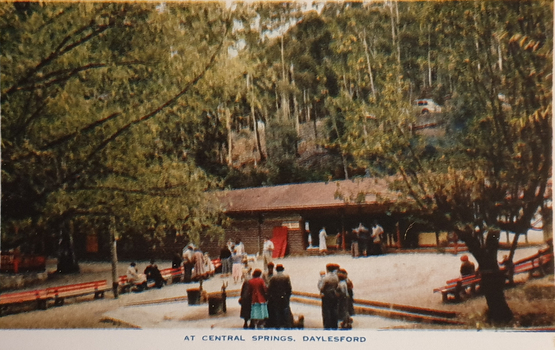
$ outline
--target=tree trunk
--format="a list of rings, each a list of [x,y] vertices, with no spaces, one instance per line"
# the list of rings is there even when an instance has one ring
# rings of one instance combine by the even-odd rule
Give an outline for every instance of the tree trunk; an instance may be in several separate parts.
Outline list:
[[[505,281],[505,273],[499,269],[497,258],[498,247],[500,235],[500,231],[492,229],[488,232],[484,245],[480,242],[483,241],[483,233],[476,234],[471,228],[469,231],[460,231],[456,232],[460,238],[464,241],[470,251],[478,262],[481,278],[480,287],[481,291],[485,297],[488,309],[488,321],[494,324],[506,324],[512,320],[513,314],[506,301],[504,293]],[[515,240],[518,240],[518,234],[515,234]]]
[[[112,264],[111,268],[112,276],[112,287],[114,298],[118,298],[118,292],[119,280],[117,272],[117,266],[118,262],[117,253],[117,241],[116,237],[115,218],[111,215],[110,222],[110,232],[111,254],[111,260]]]
[[[364,30],[363,33],[363,46],[364,44],[366,58],[368,71],[369,75],[371,88],[372,92],[372,95],[375,100],[376,97],[376,93],[374,84],[372,68],[371,67],[369,51],[366,39],[366,35]]]
[[[64,230],[63,225],[60,231],[59,252],[57,268],[57,273],[78,273],[80,269],[75,255],[72,235],[73,233],[73,222],[74,221],[70,220],[69,225],[69,229]]]
[[[486,299],[488,310],[488,318],[490,322],[497,324],[505,324],[512,320],[513,314],[506,301],[504,293],[505,279],[505,274],[497,268],[496,270],[485,270],[481,271],[481,282],[480,287]]]
[[[428,64],[428,76],[429,86],[432,87],[432,73],[431,54],[431,35],[430,30],[431,32],[431,27],[430,25],[428,32],[428,50],[427,54]]]
[[[226,126],[227,131],[228,135],[228,147],[227,162],[228,166],[231,166],[233,162],[232,157],[233,141],[232,137],[231,122],[231,116],[228,108],[225,108]]]

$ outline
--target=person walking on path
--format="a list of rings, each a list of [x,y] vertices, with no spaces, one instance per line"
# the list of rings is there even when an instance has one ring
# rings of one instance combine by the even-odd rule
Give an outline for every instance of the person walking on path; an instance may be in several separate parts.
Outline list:
[[[193,255],[194,269],[194,274],[193,279],[198,281],[202,280],[206,278],[206,273],[204,261],[204,255],[200,249],[201,248],[196,248]]]
[[[241,281],[242,277],[243,267],[243,262],[242,264],[243,259],[241,254],[237,254],[239,253],[235,249],[231,257],[232,265],[232,276],[235,284]]]
[[[351,257],[355,258],[359,257],[359,231],[358,227],[351,231],[350,238]]]
[[[267,266],[267,270],[263,273],[262,277],[268,287],[270,280],[274,275],[274,266],[275,266],[273,262],[270,262]]]
[[[243,257],[246,253],[246,251],[244,245],[238,237],[235,241],[234,249],[234,253],[235,252]]]
[[[326,244],[327,235],[325,227],[321,227],[323,228],[319,231],[319,250],[320,254],[325,254],[327,251],[327,242]]]
[[[222,265],[222,277],[225,277],[230,275],[232,271],[232,267],[231,256],[232,254],[230,250],[226,244],[225,246],[223,246],[220,252],[220,258]]]
[[[263,261],[264,271],[267,271],[268,262],[269,263],[273,261],[273,259],[274,243],[268,238],[264,238],[263,251]]]
[[[184,279],[184,283],[191,283],[192,281],[192,271],[194,267],[194,257],[193,259],[194,251],[194,245],[191,243],[184,248],[183,253]]]
[[[339,268],[339,265],[335,264],[326,264],[326,273],[319,283],[320,291],[322,302],[322,312],[324,329],[338,329],[338,291],[339,279],[336,272]]]
[[[347,280],[347,273],[344,269],[340,269],[337,274],[339,281],[337,290],[338,292],[338,318],[341,322],[340,327],[343,329],[352,329],[352,319],[350,313],[350,298],[348,285]]]
[[[290,298],[292,291],[291,281],[289,276],[285,274],[283,265],[279,264],[276,267],[276,273],[270,280],[268,287],[268,302],[269,322],[268,326],[279,329],[280,328],[292,328],[292,316],[290,306]]]
[[[251,328],[251,326],[255,326],[251,323],[249,326],[249,321],[251,318],[251,303],[252,303],[250,295],[249,287],[249,283],[248,283],[251,278],[250,276],[247,276],[244,281],[241,288],[240,295],[239,304],[241,305],[240,312],[240,316],[244,321],[243,328],[246,329]]]
[[[252,279],[248,280],[248,285],[249,295],[251,299],[251,328],[255,328],[259,329],[264,328],[264,324],[265,320],[269,317],[267,305],[267,287],[263,279],[261,278],[262,272],[260,269],[255,269],[252,275]]]
[[[359,238],[359,242],[360,254],[362,256],[368,256],[371,250],[370,248],[369,250],[369,245],[371,245],[370,240],[371,242],[369,230],[361,223],[359,223],[359,225],[357,229]]]

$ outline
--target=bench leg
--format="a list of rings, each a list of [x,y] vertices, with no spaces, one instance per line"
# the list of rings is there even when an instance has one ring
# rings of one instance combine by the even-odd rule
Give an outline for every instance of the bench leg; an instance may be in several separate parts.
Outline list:
[[[104,291],[97,291],[96,293],[95,291],[94,298],[95,299],[105,298],[104,297]]]
[[[64,304],[64,299],[62,298],[56,298],[55,301],[55,305],[58,306],[63,306]]]
[[[442,292],[442,302],[444,303],[448,302],[448,293],[446,292]]]
[[[37,303],[37,308],[41,310],[46,310],[47,308],[47,300],[38,300]]]

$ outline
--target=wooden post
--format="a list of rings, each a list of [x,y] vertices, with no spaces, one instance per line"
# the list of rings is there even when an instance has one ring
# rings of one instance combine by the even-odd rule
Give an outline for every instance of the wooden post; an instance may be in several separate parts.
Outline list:
[[[345,218],[344,212],[342,212],[341,221],[342,228],[341,229],[342,249],[344,252],[346,248],[345,243],[345,233],[346,235],[345,226],[345,222],[344,218]]]
[[[262,251],[261,238],[262,240],[262,228],[261,226],[263,222],[263,219],[262,214],[259,214],[258,223],[258,253],[260,254],[264,253]]]
[[[398,247],[396,248],[401,249],[402,245],[401,244],[401,239],[399,223],[398,221],[396,224],[397,246]]]
[[[117,273],[117,266],[118,262],[117,253],[117,241],[116,237],[115,218],[114,216],[110,216],[110,239],[111,243],[112,277],[112,286],[114,298],[118,299],[118,289],[119,281]]]

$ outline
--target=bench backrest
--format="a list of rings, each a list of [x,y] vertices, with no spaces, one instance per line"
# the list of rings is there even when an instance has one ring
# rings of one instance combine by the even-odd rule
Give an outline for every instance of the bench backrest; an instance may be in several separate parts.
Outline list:
[[[47,296],[56,296],[76,294],[82,293],[93,292],[108,289],[107,280],[101,280],[99,281],[87,282],[83,283],[68,285],[47,288]]]
[[[44,290],[36,290],[24,292],[11,293],[7,294],[0,294],[0,304],[6,304],[22,302],[36,300],[45,299],[47,296],[47,291],[43,289]]]
[[[184,273],[184,269],[183,267],[179,267],[177,268],[168,268],[160,270],[160,272],[163,278],[166,278],[174,276],[182,275]]]

